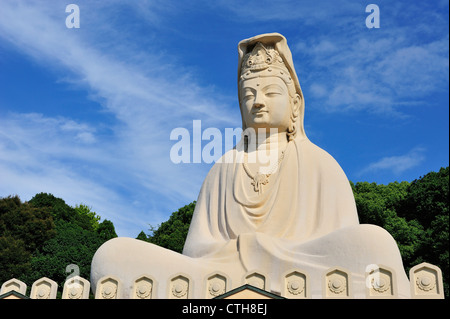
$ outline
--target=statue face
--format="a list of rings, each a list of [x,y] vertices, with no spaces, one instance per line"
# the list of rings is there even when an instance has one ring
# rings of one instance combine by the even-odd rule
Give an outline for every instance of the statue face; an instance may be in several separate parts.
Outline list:
[[[279,132],[285,132],[289,126],[291,109],[289,91],[284,81],[278,77],[274,76],[267,77],[259,77],[243,80],[241,83],[241,94],[240,98],[243,117],[247,128],[251,127],[255,129],[262,128],[277,128]]]

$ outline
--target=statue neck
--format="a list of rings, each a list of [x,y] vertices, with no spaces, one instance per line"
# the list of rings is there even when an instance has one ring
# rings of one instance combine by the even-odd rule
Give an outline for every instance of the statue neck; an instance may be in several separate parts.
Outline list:
[[[263,151],[264,150],[268,151],[273,150],[277,150],[281,152],[286,149],[288,141],[287,137],[286,132],[280,132],[260,131],[255,134],[248,136],[246,148],[248,152],[253,152],[251,151],[259,150]]]

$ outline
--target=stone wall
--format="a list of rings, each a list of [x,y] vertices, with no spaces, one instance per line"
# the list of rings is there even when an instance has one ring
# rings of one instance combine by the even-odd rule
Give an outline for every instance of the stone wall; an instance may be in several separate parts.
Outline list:
[[[230,280],[226,274],[217,272],[207,275],[203,283],[193,283],[188,274],[178,273],[169,278],[154,278],[148,274],[143,274],[134,281],[131,298],[136,299],[188,299],[193,297],[193,286],[201,290],[205,299],[218,297],[232,290]],[[409,274],[411,290],[411,299],[444,299],[442,273],[438,267],[427,263],[422,263],[412,268]],[[366,290],[364,297],[370,299],[396,299],[395,274],[391,269],[378,265],[371,265],[365,274]],[[333,267],[324,272],[322,280],[322,296],[314,298],[338,298],[349,299],[362,297],[353,295],[351,275],[345,269],[338,267]],[[30,295],[26,296],[27,285],[20,280],[12,279],[2,284],[0,292],[0,300],[4,296],[10,296],[12,291],[31,299],[56,299],[58,287],[57,282],[43,276],[32,284]],[[294,269],[285,273],[282,279],[282,287],[281,296],[290,299],[306,299],[311,298],[310,276],[298,269]],[[88,299],[91,285],[89,281],[78,276],[73,276],[64,283],[61,299]],[[114,276],[105,276],[96,283],[95,299],[122,299],[122,282]],[[268,278],[263,274],[256,272],[250,272],[243,277],[242,282],[234,286],[250,285],[262,290],[266,290]],[[164,293],[160,293],[158,285],[167,285],[167,289],[163,289]]]

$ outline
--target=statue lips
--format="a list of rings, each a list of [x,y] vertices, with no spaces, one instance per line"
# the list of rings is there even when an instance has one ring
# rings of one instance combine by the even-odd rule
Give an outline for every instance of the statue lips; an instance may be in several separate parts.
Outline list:
[[[253,121],[259,122],[260,121],[267,121],[267,116],[265,115],[270,113],[269,112],[268,110],[257,110],[253,112],[252,113],[253,117]]]
[[[253,112],[252,113],[252,114],[257,116],[259,115],[263,115],[265,113],[270,113],[266,110],[258,110]]]

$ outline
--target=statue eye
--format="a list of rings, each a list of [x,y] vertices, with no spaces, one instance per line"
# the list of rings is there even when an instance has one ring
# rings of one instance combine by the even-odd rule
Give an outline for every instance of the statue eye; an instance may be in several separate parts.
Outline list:
[[[268,85],[264,90],[264,92],[265,96],[270,97],[276,97],[283,94],[283,89],[277,85]]]
[[[265,96],[271,97],[275,97],[282,94],[280,93],[282,92],[272,90],[270,91],[269,91],[265,93],[267,95]]]
[[[248,100],[249,99],[254,98],[254,95],[252,91],[250,90],[246,90],[245,92],[244,90],[243,98],[244,100]]]

